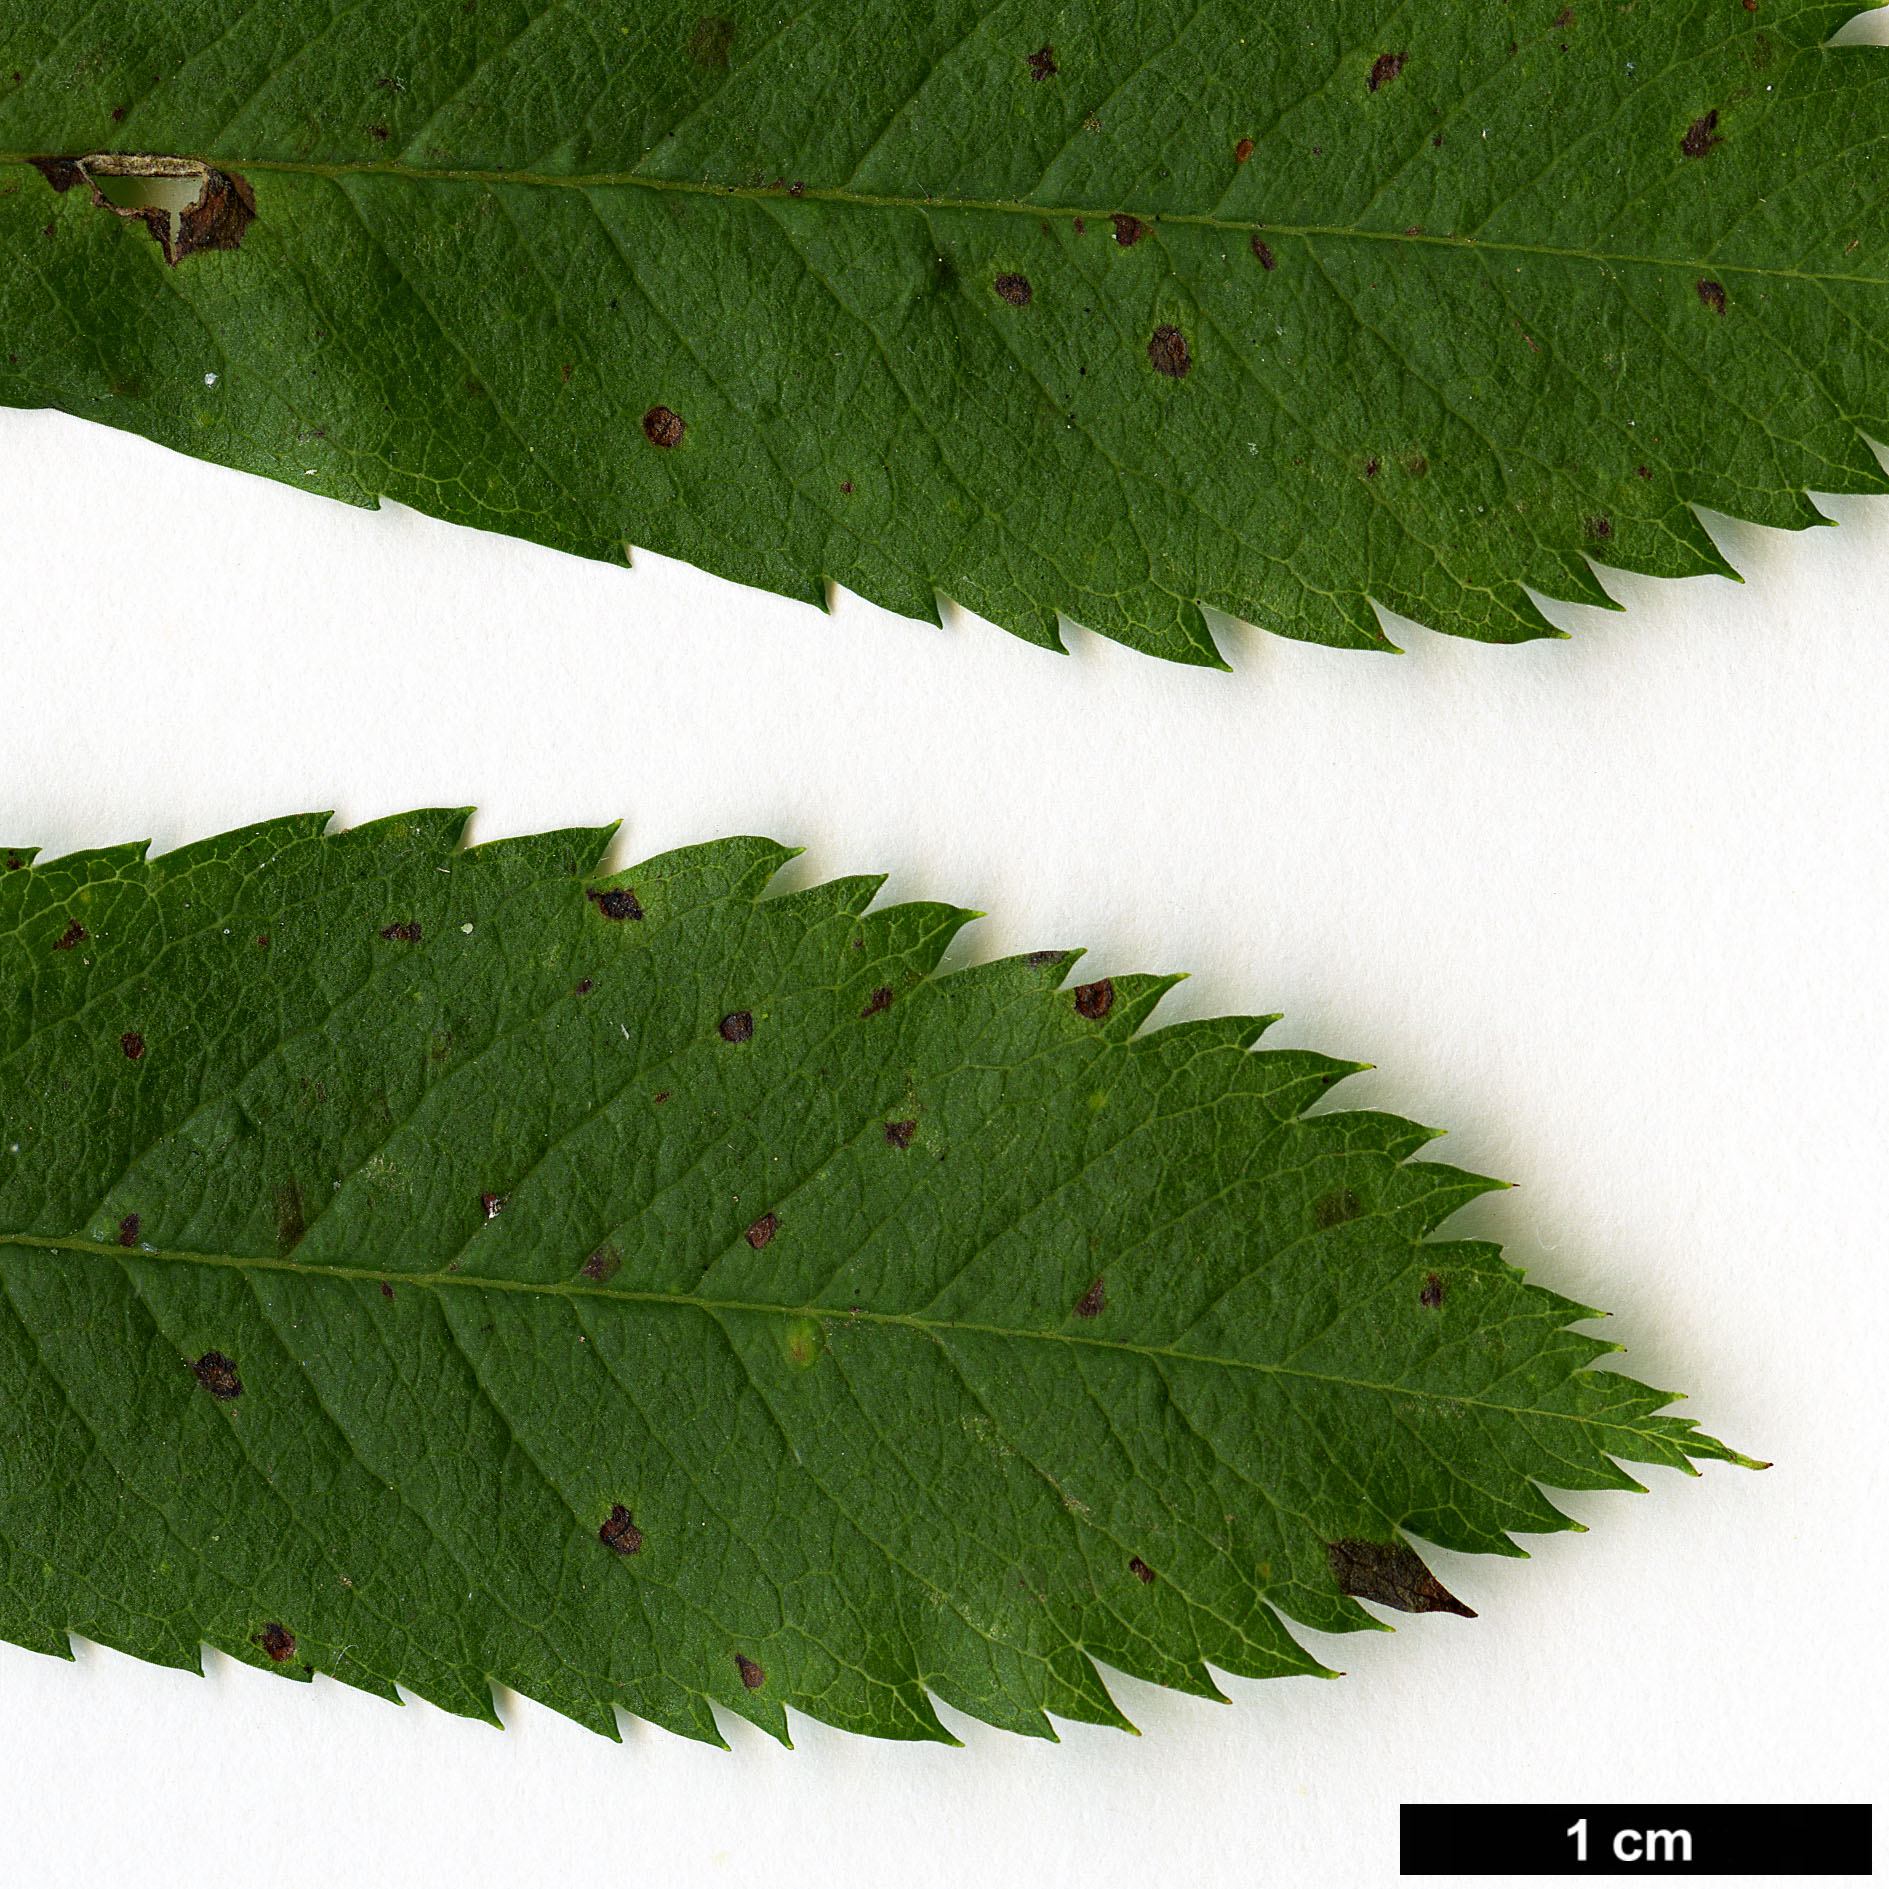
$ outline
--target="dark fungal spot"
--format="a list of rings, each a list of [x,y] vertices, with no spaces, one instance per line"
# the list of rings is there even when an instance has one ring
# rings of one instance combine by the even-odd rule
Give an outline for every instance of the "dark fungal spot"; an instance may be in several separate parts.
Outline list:
[[[775,1237],[779,1224],[777,1215],[768,1211],[748,1227],[743,1237],[752,1249],[760,1251]]]
[[[379,1290],[382,1296],[389,1300],[393,1300],[395,1296],[394,1290],[389,1282],[381,1281],[379,1285]]]
[[[1344,1224],[1358,1217],[1362,1210],[1361,1202],[1355,1192],[1347,1188],[1322,1198],[1315,1204],[1314,1214],[1320,1229],[1327,1229]]]
[[[1074,220],[1074,230],[1076,235],[1080,237],[1086,234],[1086,226],[1083,217],[1077,216]]]
[[[672,1092],[666,1091],[657,1092],[653,1098],[654,1105],[661,1105],[667,1102],[670,1098]]]
[[[1475,1619],[1475,1613],[1450,1594],[1406,1543],[1385,1544],[1349,1539],[1327,1544],[1327,1562],[1342,1593],[1407,1612],[1418,1613],[1441,1611]]]
[[[1052,45],[1046,44],[1038,50],[1027,55],[1026,59],[1033,81],[1041,82],[1057,74],[1059,69],[1054,58]]]
[[[1585,533],[1591,539],[1601,542],[1611,540],[1616,530],[1611,519],[1603,514],[1587,519],[1584,524]]]
[[[141,1223],[139,1215],[135,1212],[126,1214],[121,1220],[117,1232],[117,1243],[124,1248],[130,1248],[137,1244]]]
[[[1381,461],[1374,455],[1367,460],[1363,468],[1363,476],[1368,479],[1375,479],[1378,475],[1381,468]]]
[[[122,123],[127,115],[128,108],[122,105],[113,108],[111,115],[113,123]]]
[[[120,1043],[123,1054],[128,1060],[135,1061],[139,1060],[144,1056],[146,1047],[141,1034],[134,1030],[123,1032]]]
[[[385,941],[414,944],[420,941],[422,934],[421,925],[417,922],[398,922],[382,928],[379,935]]]
[[[998,275],[993,285],[996,294],[1009,305],[1017,307],[1027,306],[1031,302],[1033,291],[1030,283],[1024,275],[1013,273]]]
[[[16,854],[10,853],[7,858],[6,868],[9,872],[23,870],[25,862]]]
[[[724,1015],[717,1026],[719,1033],[724,1040],[732,1044],[739,1044],[748,1041],[753,1035],[753,1018],[750,1012],[743,1010]]]
[[[1252,252],[1264,269],[1270,272],[1277,267],[1276,257],[1270,246],[1255,232],[1250,239]]]
[[[1253,139],[1249,137],[1242,137],[1236,144],[1234,152],[1236,162],[1242,165],[1248,161],[1252,155],[1255,147]]]
[[[1120,246],[1129,247],[1139,241],[1144,233],[1144,226],[1138,218],[1126,213],[1113,213],[1110,219],[1114,227],[1115,239]]]
[[[588,978],[579,981],[574,988],[575,994],[581,997],[589,995],[594,990],[594,981]]]
[[[596,1283],[606,1283],[620,1271],[622,1264],[621,1255],[613,1245],[606,1244],[591,1254],[581,1269],[582,1276]]]
[[[1708,279],[1700,279],[1696,286],[1699,300],[1714,313],[1721,316],[1725,314],[1727,303],[1726,291],[1721,283]]]
[[[1691,123],[1682,140],[1682,154],[1689,159],[1701,159],[1721,141],[1717,133],[1720,114],[1714,109]]]
[[[787,185],[787,194],[792,198],[798,199],[804,195],[806,187],[803,181],[796,181]]]
[[[1180,328],[1165,323],[1155,329],[1148,345],[1148,356],[1156,372],[1171,378],[1182,379],[1190,372],[1192,363],[1187,341]]]
[[[691,33],[686,48],[688,58],[698,66],[705,68],[726,66],[736,33],[735,23],[725,17],[712,15],[699,18]]]
[[[900,1150],[904,1150],[909,1148],[916,1134],[917,1124],[912,1119],[884,1124],[884,1138],[888,1145]]]
[[[242,1394],[243,1387],[233,1362],[218,1351],[210,1350],[201,1355],[192,1368],[201,1386],[219,1401],[231,1401]]]
[[[643,1535],[634,1522],[630,1512],[620,1504],[616,1504],[598,1531],[599,1541],[619,1555],[626,1556],[638,1554],[643,1546]]]
[[[510,1199],[510,1195],[501,1195],[489,1192],[481,1192],[480,1202],[484,1220],[491,1221],[508,1205]]]
[[[1103,979],[1096,982],[1078,986],[1073,993],[1075,1011],[1084,1018],[1098,1021],[1107,1017],[1115,1000],[1112,980]]]
[[[1644,480],[1651,480],[1653,475],[1650,468],[1644,465],[1642,465],[1636,468],[1637,476]]]
[[[1105,1279],[1099,1275],[1073,1307],[1074,1315],[1084,1319],[1093,1319],[1105,1310],[1108,1302]]]
[[[295,1635],[280,1623],[270,1622],[253,1638],[272,1661],[282,1663],[291,1659],[296,1651],[297,1642]]]
[[[759,1663],[742,1654],[737,1653],[735,1658],[742,1684],[748,1690],[758,1690],[764,1686],[766,1677],[764,1669]]]
[[[1024,962],[1031,967],[1039,967],[1061,963],[1068,954],[1062,950],[1045,950],[1029,953]]]
[[[850,496],[853,492],[854,488],[851,481],[842,481],[841,488],[842,494]]]
[[[894,1000],[894,992],[890,986],[879,986],[872,992],[867,1002],[858,1014],[862,1021],[887,1009]]]
[[[29,160],[57,194],[63,194],[86,179],[84,169],[76,160],[57,158],[36,158]]]
[[[1129,1571],[1144,1585],[1154,1583],[1155,1574],[1138,1555],[1130,1558]]]
[[[665,450],[675,447],[682,439],[686,430],[684,421],[667,406],[657,405],[648,410],[643,417],[642,426],[647,438],[652,445]]]
[[[605,918],[614,921],[642,921],[645,915],[632,889],[623,888],[604,891],[587,890],[585,895],[588,901],[593,902]]]
[[[1445,1293],[1444,1283],[1440,1275],[1433,1271],[1426,1274],[1419,1296],[1420,1304],[1428,1309],[1438,1309],[1443,1302]]]
[[[379,124],[368,126],[368,135],[378,142],[385,142],[390,134],[387,126]]]
[[[268,934],[258,934],[255,941],[256,947],[265,950],[271,948],[271,940]]]
[[[1395,80],[1404,68],[1408,55],[1404,53],[1385,53],[1379,55],[1373,63],[1367,81],[1368,92],[1375,93]]]
[[[82,925],[74,918],[53,946],[55,950],[63,951],[72,949],[87,939],[89,935]]]

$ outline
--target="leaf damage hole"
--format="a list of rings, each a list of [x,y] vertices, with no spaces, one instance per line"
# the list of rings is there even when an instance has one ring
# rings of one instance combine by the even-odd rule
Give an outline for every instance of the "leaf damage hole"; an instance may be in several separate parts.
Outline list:
[[[1108,1302],[1105,1279],[1099,1275],[1073,1307],[1075,1316],[1085,1319],[1093,1319],[1106,1309]]]
[[[121,1035],[120,1046],[125,1058],[134,1062],[142,1059],[146,1052],[146,1046],[140,1033],[134,1030],[128,1030]]]
[[[509,1203],[511,1196],[482,1191],[480,1201],[483,1217],[488,1222],[496,1218]]]
[[[1152,1584],[1155,1579],[1154,1571],[1138,1556],[1131,1557],[1128,1565],[1131,1573],[1144,1585]]]
[[[754,1026],[751,1012],[743,1010],[723,1015],[718,1024],[718,1032],[724,1040],[732,1044],[742,1044],[752,1038]]]
[[[657,405],[649,409],[642,418],[643,431],[650,443],[657,448],[668,450],[679,444],[686,430],[685,422],[667,406]]]
[[[916,1134],[917,1124],[912,1119],[884,1124],[884,1138],[887,1144],[901,1151],[909,1149]]]
[[[1171,378],[1182,379],[1191,371],[1192,362],[1189,348],[1181,328],[1165,323],[1155,329],[1148,345],[1148,356],[1156,372]]]
[[[1476,1613],[1451,1595],[1407,1544],[1346,1539],[1327,1544],[1327,1562],[1342,1593],[1408,1613],[1447,1612],[1473,1619]]]
[[[1699,159],[1723,141],[1718,135],[1719,113],[1715,108],[1691,123],[1682,140],[1682,154],[1689,159]]]
[[[622,888],[602,891],[587,889],[585,895],[587,900],[595,904],[605,918],[612,921],[643,921],[645,914],[632,889]]]
[[[231,1401],[243,1394],[243,1386],[232,1361],[218,1351],[208,1350],[196,1360],[192,1368],[201,1386],[218,1401]]]
[[[1722,316],[1726,313],[1727,297],[1723,285],[1715,280],[1701,279],[1696,286],[1699,300],[1716,315]]]
[[[860,1019],[865,1020],[887,1009],[894,1000],[894,992],[890,986],[879,986],[872,992],[867,1002],[859,1013]]]
[[[295,1653],[297,1645],[296,1636],[279,1622],[269,1622],[253,1639],[273,1662],[282,1663],[291,1659]]]
[[[779,1222],[776,1214],[768,1211],[748,1227],[743,1237],[752,1249],[759,1251],[769,1244],[778,1231]]]
[[[993,284],[995,293],[1008,304],[1015,307],[1029,306],[1034,291],[1027,277],[1016,273],[1007,273],[998,276]]]
[[[1383,53],[1378,56],[1372,65],[1367,81],[1367,90],[1374,94],[1397,79],[1406,64],[1408,53]]]
[[[124,219],[143,223],[171,267],[203,250],[237,250],[257,214],[252,188],[242,176],[216,169],[194,159],[148,154],[98,153],[81,159],[43,158],[32,160],[55,191],[62,194],[81,183],[88,188],[92,204]]]
[[[745,1655],[737,1653],[735,1658],[742,1685],[750,1691],[759,1690],[764,1686],[766,1679],[765,1671],[759,1663]]]
[[[1037,51],[1027,55],[1026,59],[1033,81],[1042,82],[1057,74],[1059,69],[1055,60],[1052,46],[1046,43]]]
[[[599,1528],[598,1535],[601,1542],[620,1556],[630,1556],[641,1552],[644,1539],[642,1532],[635,1524],[629,1511],[620,1504],[616,1504],[608,1517]]]
[[[1107,1017],[1115,1000],[1112,979],[1104,979],[1076,987],[1073,996],[1074,1008],[1079,1015],[1087,1019],[1099,1021]]]

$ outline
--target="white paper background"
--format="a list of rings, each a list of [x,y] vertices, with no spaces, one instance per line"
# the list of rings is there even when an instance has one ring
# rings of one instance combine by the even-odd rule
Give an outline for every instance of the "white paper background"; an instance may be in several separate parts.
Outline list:
[[[830,617],[643,554],[626,571],[388,511],[356,512],[53,415],[0,412],[1,667],[0,839],[61,850],[153,835],[159,848],[287,811],[332,806],[345,824],[423,804],[477,804],[479,837],[624,816],[622,860],[737,831],[804,844],[803,878],[889,869],[887,895],[949,898],[987,910],[953,959],[1086,942],[1085,972],[1191,968],[1161,1016],[1282,1010],[1273,1040],[1374,1061],[1343,1095],[1449,1127],[1438,1155],[1521,1184],[1458,1217],[1549,1286],[1612,1309],[1624,1369],[1693,1394],[1686,1413],[1776,1467],[1650,1473],[1650,1493],[1566,1497],[1592,1533],[1537,1539],[1529,1561],[1435,1555],[1440,1575],[1481,1613],[1313,1643],[1344,1680],[1227,1683],[1228,1707],[1116,1682],[1141,1738],[1072,1726],[1051,1746],[946,1716],[966,1748],[884,1746],[795,1719],[793,1753],[730,1720],[727,1754],[628,1721],[619,1746],[504,1694],[505,1733],[319,1681],[296,1688],[208,1653],[203,1680],[78,1644],[76,1666],[0,1646],[0,1881],[80,1884],[595,1881],[1095,1885],[1390,1882],[1400,1800],[1867,1800],[1884,1768],[1884,1224],[1889,654],[1889,502],[1827,500],[1841,528],[1795,536],[1708,521],[1747,582],[1610,579],[1628,614],[1549,606],[1573,640],[1497,651],[1392,624],[1402,658],[1320,651],[1229,626],[1230,676],[1176,670],[1077,632],[1057,658],[969,618],[920,627],[842,595]]]

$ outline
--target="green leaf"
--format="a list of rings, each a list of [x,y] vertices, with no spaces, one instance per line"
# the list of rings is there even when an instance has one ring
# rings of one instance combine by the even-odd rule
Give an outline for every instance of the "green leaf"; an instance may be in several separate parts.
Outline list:
[[[1607,604],[1589,561],[1665,576],[1729,571],[1692,506],[1792,529],[1823,521],[1805,491],[1889,491],[1860,427],[1889,436],[1889,358],[1882,345],[1889,64],[1881,50],[1824,46],[1856,0],[1608,4],[1216,0],[1168,14],[1106,1],[824,0],[793,10],[635,0],[529,11],[522,0],[97,1],[76,11],[0,0],[0,403],[57,407],[359,505],[385,494],[437,516],[611,559],[633,542],[816,604],[838,583],[897,612],[935,619],[939,594],[1051,647],[1063,616],[1163,657],[1218,663],[1203,604],[1290,636],[1388,649],[1373,603],[1448,632],[1503,642],[1556,633],[1530,595]],[[191,218],[150,208],[152,158],[209,179]]]
[[[1660,1409],[1670,1397],[1591,1365],[1612,1347],[1567,1328],[1595,1313],[1524,1281],[1488,1242],[1431,1238],[1449,1214],[1497,1184],[1415,1155],[1431,1132],[1388,1115],[1319,1107],[1351,1063],[1253,1047],[1265,1018],[1143,1026],[1174,978],[1133,975],[1061,990],[1074,951],[936,972],[968,913],[927,903],[872,910],[874,878],[763,897],[788,849],[736,838],[596,877],[607,829],[454,849],[465,815],[428,811],[323,838],[324,815],[279,821],[148,860],[138,845],[40,863],[0,853],[0,1636],[56,1653],[69,1632],[187,1668],[203,1643],[296,1678],[315,1672],[489,1719],[494,1679],[612,1735],[616,1708],[713,1740],[712,1702],[785,1736],[785,1709],[886,1737],[946,1738],[931,1698],[1017,1731],[1050,1735],[1046,1716],[1124,1724],[1094,1663],[1212,1697],[1210,1666],[1248,1676],[1320,1673],[1285,1622],[1337,1633],[1378,1623],[1358,1603],[1462,1611],[1405,1538],[1513,1555],[1512,1532],[1572,1527],[1540,1488],[1636,1488],[1619,1461],[1745,1460]]]

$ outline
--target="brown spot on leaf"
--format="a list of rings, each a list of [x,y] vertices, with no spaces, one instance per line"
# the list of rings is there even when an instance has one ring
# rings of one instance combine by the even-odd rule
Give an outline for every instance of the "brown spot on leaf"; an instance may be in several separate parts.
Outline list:
[[[753,1035],[753,1018],[750,1012],[744,1010],[723,1015],[717,1027],[722,1038],[733,1045],[747,1042]]]
[[[271,948],[271,940],[268,934],[258,934],[255,940],[256,947],[265,950]]]
[[[420,941],[422,934],[421,925],[417,922],[396,922],[381,929],[379,936],[386,941],[414,944]]]
[[[389,1282],[381,1281],[379,1285],[379,1290],[382,1296],[389,1300],[393,1300],[395,1296],[394,1290]]]
[[[1084,1319],[1092,1319],[1105,1310],[1108,1302],[1105,1279],[1099,1275],[1073,1307],[1074,1315]]]
[[[1403,467],[1409,477],[1416,478],[1424,477],[1429,470],[1427,458],[1421,451],[1412,450],[1402,461]]]
[[[70,922],[53,947],[57,951],[71,950],[90,936],[82,925],[75,919]]]
[[[851,495],[854,489],[852,481],[843,481],[840,488],[843,495]]]
[[[594,988],[593,980],[586,978],[579,981],[574,988],[575,994],[579,996],[588,996]]]
[[[201,1386],[219,1401],[230,1401],[242,1395],[243,1387],[233,1362],[218,1351],[207,1351],[191,1366]]]
[[[1369,479],[1375,479],[1378,475],[1381,468],[1381,461],[1374,455],[1367,460],[1363,468],[1363,476]]]
[[[87,181],[85,169],[78,161],[60,158],[34,158],[29,160],[39,171],[56,193],[63,194],[78,184]]]
[[[884,1124],[884,1139],[890,1146],[902,1150],[909,1149],[916,1133],[917,1125],[915,1121],[907,1120]]]
[[[1611,518],[1604,515],[1597,515],[1584,521],[1584,531],[1589,538],[1599,542],[1611,540],[1615,532],[1615,528]]]
[[[137,1245],[141,1222],[140,1217],[136,1212],[127,1214],[121,1219],[117,1232],[117,1243],[125,1249]]]
[[[614,921],[642,921],[645,915],[632,889],[623,888],[604,891],[587,890],[585,897],[594,904],[605,918]]]
[[[1327,1561],[1342,1593],[1410,1613],[1448,1612],[1473,1619],[1477,1615],[1447,1591],[1407,1543],[1386,1544],[1350,1539],[1327,1544]]]
[[[1276,258],[1270,246],[1255,232],[1250,239],[1252,252],[1266,270],[1271,271],[1277,268]]]
[[[1184,378],[1191,370],[1192,362],[1187,340],[1179,327],[1165,324],[1155,329],[1148,346],[1150,362],[1158,373],[1176,379]]]
[[[1033,291],[1030,283],[1024,275],[1013,273],[998,275],[993,285],[996,294],[1009,305],[1018,307],[1027,306],[1031,302]]]
[[[92,203],[126,220],[142,222],[172,267],[202,250],[237,250],[256,214],[253,192],[246,178],[203,165],[195,160],[151,155],[98,154],[78,161],[75,167],[91,189]],[[97,177],[197,181],[197,196],[179,211],[153,205],[123,206],[112,202],[98,187]]]
[[[146,1047],[142,1036],[136,1030],[123,1032],[120,1041],[122,1051],[127,1060],[138,1061],[144,1056]]]
[[[1127,247],[1132,246],[1139,241],[1144,233],[1144,226],[1138,218],[1126,213],[1113,213],[1110,219],[1114,227],[1115,239],[1120,246]]]
[[[1102,1020],[1110,1013],[1114,999],[1112,980],[1104,979],[1076,987],[1073,996],[1075,1010],[1080,1016],[1092,1020]]]
[[[759,1663],[742,1654],[736,1654],[735,1659],[743,1686],[749,1690],[758,1690],[764,1686],[766,1676],[763,1668]]]
[[[9,872],[23,870],[25,861],[16,854],[10,853],[7,858],[6,868]]]
[[[726,66],[737,30],[734,22],[725,17],[712,15],[699,18],[691,33],[686,48],[688,59],[704,69]]]
[[[1066,951],[1056,950],[1046,950],[1029,953],[1024,962],[1031,967],[1039,967],[1061,963],[1067,955]]]
[[[1429,1309],[1438,1309],[1443,1302],[1445,1294],[1444,1282],[1438,1273],[1432,1271],[1427,1273],[1419,1293],[1420,1304]]]
[[[479,1197],[484,1218],[489,1221],[495,1218],[509,1203],[510,1195],[501,1195],[483,1191]]]
[[[1554,29],[1563,29],[1573,22],[1575,16],[1572,5],[1564,8],[1552,23]]]
[[[1700,301],[1714,313],[1721,316],[1725,314],[1727,303],[1726,291],[1720,282],[1702,278],[1696,285]]]
[[[1252,155],[1255,147],[1254,142],[1251,137],[1242,137],[1236,144],[1234,151],[1236,162],[1242,165],[1248,161]]]
[[[743,1237],[753,1250],[762,1250],[775,1236],[779,1224],[777,1215],[772,1212],[768,1212],[755,1221],[746,1231]]]
[[[646,436],[652,445],[665,450],[675,447],[682,439],[686,430],[684,421],[667,406],[657,405],[648,410],[643,418],[642,425]]]
[[[1315,1204],[1314,1214],[1320,1229],[1327,1229],[1344,1224],[1358,1217],[1362,1210],[1361,1202],[1355,1192],[1347,1188],[1322,1198]]]
[[[1142,1584],[1152,1584],[1155,1579],[1154,1573],[1138,1555],[1130,1558],[1129,1567],[1130,1571]]]
[[[1033,81],[1041,82],[1057,74],[1059,69],[1054,58],[1052,45],[1046,44],[1037,51],[1027,55],[1026,59]]]
[[[1086,226],[1083,217],[1077,216],[1074,220],[1074,230],[1076,235],[1080,237],[1086,234]]]
[[[787,194],[792,198],[798,199],[804,196],[806,187],[804,181],[795,181],[787,185]]]
[[[873,991],[859,1014],[862,1021],[887,1009],[894,1000],[894,990],[889,986],[880,986]]]
[[[1691,159],[1701,158],[1722,141],[1717,134],[1719,115],[1716,108],[1691,123],[1682,140],[1682,151],[1684,156]]]
[[[368,126],[368,135],[377,141],[382,143],[386,142],[390,134],[387,126],[379,124]]]
[[[297,1642],[295,1635],[280,1623],[270,1622],[263,1627],[260,1633],[254,1636],[255,1641],[272,1661],[280,1663],[290,1660],[296,1651]]]
[[[598,1535],[601,1542],[619,1555],[627,1556],[639,1553],[643,1545],[643,1533],[636,1526],[629,1511],[618,1503],[613,1507],[610,1515],[599,1528]]]
[[[582,1276],[596,1283],[606,1283],[620,1271],[623,1259],[614,1245],[606,1244],[592,1253],[581,1269]]]
[[[1644,480],[1651,480],[1653,475],[1650,468],[1644,465],[1636,467],[1637,475]]]
[[[1393,82],[1401,73],[1408,57],[1406,53],[1385,53],[1379,55],[1373,63],[1367,81],[1367,90],[1373,94]]]

